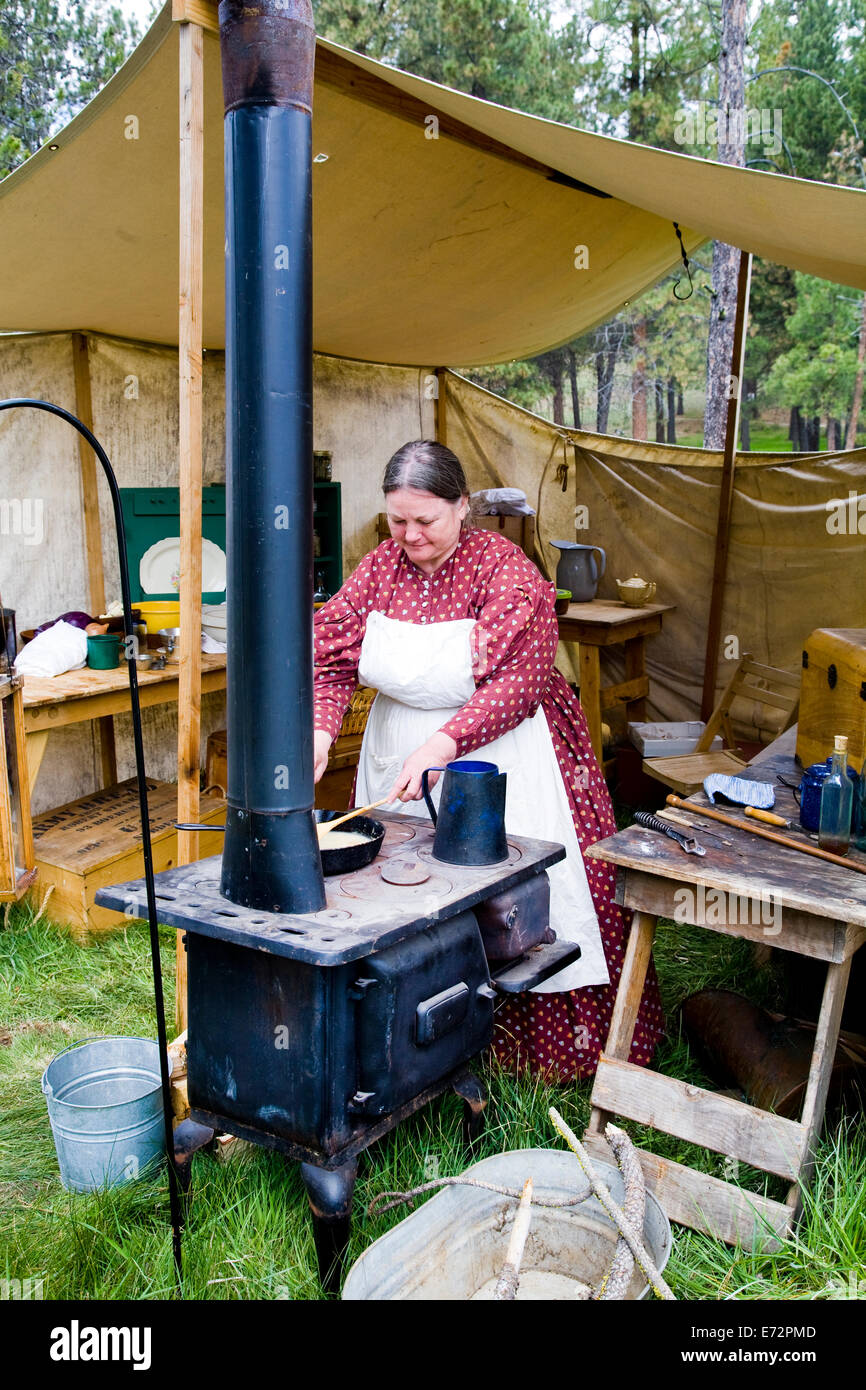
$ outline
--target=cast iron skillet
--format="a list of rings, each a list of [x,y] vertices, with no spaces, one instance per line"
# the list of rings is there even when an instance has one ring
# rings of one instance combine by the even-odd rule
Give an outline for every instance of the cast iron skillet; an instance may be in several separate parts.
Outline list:
[[[321,853],[323,872],[325,876],[349,873],[364,867],[373,861],[380,851],[385,835],[385,826],[379,821],[367,816],[359,816],[346,823],[345,829],[361,833],[369,837],[367,843],[329,850],[323,846]],[[317,808],[314,812],[315,822],[320,823],[336,819],[346,812]]]

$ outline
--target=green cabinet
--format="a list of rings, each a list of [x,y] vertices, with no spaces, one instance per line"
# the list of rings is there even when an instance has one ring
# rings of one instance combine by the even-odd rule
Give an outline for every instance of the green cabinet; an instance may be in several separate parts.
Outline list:
[[[163,592],[145,592],[141,585],[140,570],[142,558],[154,545],[169,538],[180,538],[180,495],[177,487],[136,487],[119,489],[126,537],[132,603],[148,599],[177,599],[178,588],[169,588]],[[224,552],[226,545],[226,489],[224,485],[209,485],[202,488],[202,536]],[[202,593],[204,603],[217,604],[225,601],[225,588]]]
[[[322,573],[326,590],[333,595],[341,587],[343,580],[342,555],[341,488],[339,482],[314,482],[314,557],[313,564],[315,589],[316,585],[315,575]]]

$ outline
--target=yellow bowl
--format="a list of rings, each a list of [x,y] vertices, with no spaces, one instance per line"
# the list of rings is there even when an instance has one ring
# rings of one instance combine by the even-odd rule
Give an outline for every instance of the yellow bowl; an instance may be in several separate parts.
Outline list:
[[[161,629],[169,627],[178,627],[180,620],[180,600],[155,600],[151,601],[137,602],[135,606],[140,610],[148,634],[157,634]]]

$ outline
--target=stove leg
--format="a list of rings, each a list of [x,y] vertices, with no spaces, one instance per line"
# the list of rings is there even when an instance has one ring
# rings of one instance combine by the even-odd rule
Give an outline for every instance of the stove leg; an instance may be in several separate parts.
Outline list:
[[[344,1258],[350,1235],[353,1192],[357,1174],[358,1160],[354,1157],[337,1169],[329,1171],[308,1163],[300,1163],[300,1172],[311,1208],[320,1282],[328,1294],[338,1294],[344,1270]]]
[[[464,1114],[463,1123],[464,1143],[470,1156],[474,1151],[485,1127],[485,1114],[489,1099],[489,1095],[486,1085],[473,1073],[468,1071],[460,1074],[452,1080],[452,1090],[464,1101]]]

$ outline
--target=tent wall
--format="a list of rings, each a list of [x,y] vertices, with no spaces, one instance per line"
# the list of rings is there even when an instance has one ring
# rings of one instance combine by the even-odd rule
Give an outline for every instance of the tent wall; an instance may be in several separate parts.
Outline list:
[[[492,486],[501,481],[524,489],[535,507],[540,494],[538,533],[552,575],[559,555],[549,541],[562,538],[599,545],[607,552],[607,570],[598,595],[616,599],[616,578],[627,579],[634,571],[658,583],[657,601],[677,605],[665,618],[662,633],[648,642],[647,663],[651,682],[650,719],[694,719],[700,702],[722,455],[564,430],[505,403],[454,374],[448,374],[448,444],[461,456],[474,486]],[[757,660],[797,673],[805,637],[817,627],[866,628],[866,449],[839,454],[796,455],[738,454],[717,692],[725,685],[737,655],[750,650]],[[609,683],[625,678],[615,654],[602,654],[603,675]],[[569,461],[567,491],[555,479],[556,466]],[[772,711],[752,711],[760,728],[772,728]],[[586,508],[585,527],[575,531],[575,507]],[[559,665],[572,678],[568,654],[560,647]],[[841,501],[845,502],[842,531],[837,530]]]
[[[5,606],[16,609],[19,631],[71,609],[88,610],[79,462],[75,434],[68,426],[44,413],[22,411],[0,415],[0,499],[30,503],[34,519],[41,513],[43,536],[15,534],[10,506],[0,508],[0,591]],[[378,490],[385,461],[403,441],[433,434],[433,401],[425,397],[426,371],[383,367],[315,357],[315,446],[333,452],[333,477],[342,484],[344,570],[347,574],[376,542],[376,515],[382,506]],[[106,449],[122,486],[177,486],[178,374],[176,351],[90,334],[88,338],[95,433]],[[0,396],[37,396],[75,409],[71,334],[0,337]],[[35,789],[35,813],[87,793],[98,783],[99,741],[86,724],[53,733]],[[210,351],[204,358],[204,484],[224,482],[224,356]],[[170,781],[177,779],[177,710],[165,707],[143,711],[149,774]],[[100,477],[99,488],[107,600],[120,596],[113,521],[107,490]],[[202,766],[207,735],[225,723],[223,694],[202,698]],[[119,777],[134,775],[130,719],[116,718]]]

